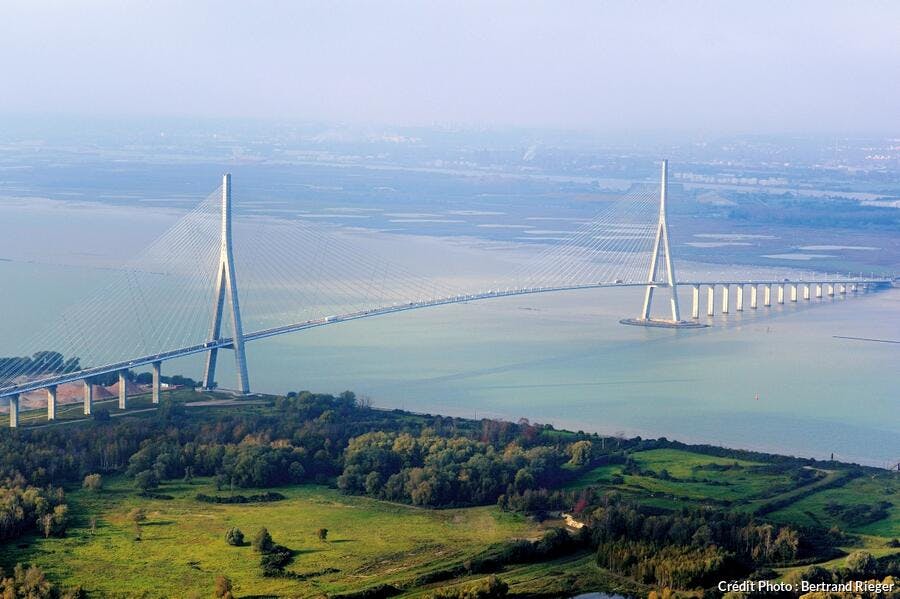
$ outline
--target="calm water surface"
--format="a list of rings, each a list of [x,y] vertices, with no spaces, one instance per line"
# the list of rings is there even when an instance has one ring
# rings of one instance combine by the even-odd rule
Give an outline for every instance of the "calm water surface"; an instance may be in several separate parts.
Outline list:
[[[897,417],[900,345],[835,339],[839,336],[900,339],[900,289],[853,299],[828,300],[816,308],[807,303],[716,318],[710,329],[682,331],[623,326],[617,321],[639,310],[640,289],[609,289],[507,298],[424,310],[326,327],[248,344],[251,384],[256,391],[277,393],[303,389],[331,392],[352,389],[380,406],[471,417],[527,418],[573,429],[668,438],[826,458],[833,452],[837,458],[881,465],[900,460],[900,421]],[[145,232],[129,237],[130,217],[106,213],[51,211],[41,213],[41,226],[0,242],[0,256],[14,259],[0,264],[4,290],[0,304],[4,317],[0,355],[22,353],[18,343],[36,326],[104,280],[105,270],[84,264],[102,263],[112,246],[129,242],[139,246],[147,241]],[[472,246],[457,254],[456,268],[464,273],[470,260],[484,274],[497,259],[490,250]],[[166,370],[199,377],[200,359],[166,363]],[[226,388],[234,380],[227,351],[218,378]],[[418,244],[432,253],[437,242],[404,238],[414,252]],[[42,226],[55,232],[53,244],[38,235]],[[82,248],[87,257],[77,257],[67,246]],[[93,231],[84,244],[77,241],[85,230]],[[164,226],[167,216],[156,216],[153,223]],[[44,243],[56,251],[41,254]],[[111,232],[97,236],[98,226]]]

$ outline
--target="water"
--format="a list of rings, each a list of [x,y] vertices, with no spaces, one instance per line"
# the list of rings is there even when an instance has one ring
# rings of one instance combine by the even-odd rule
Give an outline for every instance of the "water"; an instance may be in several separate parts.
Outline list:
[[[525,418],[573,429],[667,438],[823,458],[830,456],[882,466],[900,459],[900,422],[896,417],[900,345],[843,340],[834,336],[900,339],[900,289],[853,299],[834,299],[814,308],[808,302],[716,318],[707,330],[682,331],[623,326],[617,321],[638,311],[641,291],[637,288],[596,290],[501,299],[424,310],[335,325],[247,345],[252,388],[273,394],[302,389],[330,392],[352,389],[378,406],[471,417]],[[32,213],[20,206],[0,206],[0,218],[16,220],[17,238],[7,234],[0,242],[0,256],[14,260],[0,263],[0,279],[5,283],[0,305],[4,317],[0,354],[15,354],[32,327],[102,283],[108,272],[103,269],[130,249],[140,247],[175,217],[165,212],[151,212],[136,220],[131,209],[114,210],[89,206],[52,205]],[[500,251],[482,243],[410,237],[385,237],[385,247],[398,247],[426,262],[446,250],[440,273],[457,279],[471,271],[481,279],[508,263]],[[167,372],[199,376],[201,362],[196,358],[165,364]],[[219,381],[225,387],[235,379],[227,351],[220,361]],[[49,244],[41,230],[52,230],[57,238]],[[689,308],[686,288],[682,305]]]

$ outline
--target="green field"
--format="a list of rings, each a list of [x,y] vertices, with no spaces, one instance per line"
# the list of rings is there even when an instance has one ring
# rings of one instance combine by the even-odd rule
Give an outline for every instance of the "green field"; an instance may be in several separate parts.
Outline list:
[[[853,480],[839,488],[827,489],[800,500],[785,508],[772,513],[770,517],[775,520],[810,525],[818,524],[827,527],[836,526],[849,532],[889,538],[900,538],[900,478],[889,473],[882,475],[873,475]],[[839,518],[828,513],[826,507],[831,502],[847,505],[871,504],[879,501],[887,501],[893,504],[887,511],[888,517],[874,522],[856,526],[849,526]]]
[[[197,503],[195,493],[217,493],[208,480],[164,485],[158,491],[175,497],[171,500],[138,498],[126,480],[115,480],[98,493],[79,490],[68,495],[77,522],[64,539],[28,537],[18,545],[29,544],[25,549],[9,544],[0,551],[0,561],[7,566],[20,560],[40,565],[52,579],[106,595],[129,594],[140,588],[146,597],[209,596],[215,576],[222,573],[233,580],[237,595],[278,594],[284,596],[314,596],[322,593],[364,588],[379,583],[401,582],[447,563],[458,563],[492,543],[512,538],[535,538],[541,535],[541,527],[520,516],[502,513],[494,507],[442,510],[427,510],[343,495],[326,487],[309,485],[278,489],[289,499],[273,503],[230,505]],[[224,533],[231,526],[239,527],[249,539],[260,526],[267,527],[277,542],[298,552],[289,569],[299,573],[314,573],[329,569],[340,570],[301,581],[262,577],[258,564],[260,558],[249,546],[233,547],[225,543]],[[146,509],[148,516],[139,541],[134,540],[133,524],[126,515],[135,506]],[[327,542],[318,541],[315,532],[322,527],[329,529]],[[97,531],[91,535],[88,515],[97,515]]]
[[[570,484],[569,488],[579,488],[591,485],[599,485],[639,497],[642,502],[663,507],[674,507],[685,502],[702,504],[710,501],[729,502],[745,502],[776,487],[788,485],[791,481],[784,475],[757,472],[753,469],[763,465],[755,462],[710,456],[676,449],[654,449],[633,454],[633,458],[642,470],[651,470],[657,473],[665,469],[673,479],[667,480],[651,476],[624,474],[622,465],[602,466],[586,473]],[[724,470],[702,469],[710,464],[721,466],[740,466]],[[625,480],[620,484],[610,484],[610,478],[617,475]]]

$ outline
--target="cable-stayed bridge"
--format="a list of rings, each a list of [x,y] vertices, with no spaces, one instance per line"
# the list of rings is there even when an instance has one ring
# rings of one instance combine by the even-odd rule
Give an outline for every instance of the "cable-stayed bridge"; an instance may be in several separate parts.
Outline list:
[[[106,283],[23,342],[26,358],[0,358],[0,398],[8,398],[10,426],[17,427],[20,397],[45,393],[48,420],[56,418],[57,390],[62,384],[81,383],[85,415],[91,413],[97,378],[118,374],[119,408],[127,408],[127,374],[132,368],[152,368],[152,402],[159,403],[161,364],[167,360],[205,354],[203,386],[213,389],[219,350],[230,350],[235,358],[239,392],[249,394],[250,386],[244,343],[275,336],[359,319],[452,304],[532,294],[615,287],[641,287],[644,297],[636,317],[621,320],[625,324],[671,328],[699,328],[718,313],[764,309],[776,304],[806,302],[868,291],[893,284],[889,277],[837,275],[678,280],[670,247],[667,217],[667,163],[663,162],[660,184],[640,186],[605,204],[594,218],[556,244],[521,262],[503,279],[464,281],[434,273],[424,277],[339,232],[309,222],[263,217],[232,221],[231,177],[225,174],[223,185],[123,267],[110,271]],[[683,319],[677,286],[691,287],[691,315]],[[653,300],[663,293],[663,316],[653,316]]]

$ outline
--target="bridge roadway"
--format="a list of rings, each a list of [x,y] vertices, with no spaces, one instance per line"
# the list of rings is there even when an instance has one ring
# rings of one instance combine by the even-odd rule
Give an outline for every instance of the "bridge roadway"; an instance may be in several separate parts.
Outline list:
[[[381,307],[338,315],[334,315],[256,331],[243,334],[244,342],[350,321],[418,309],[496,298],[575,290],[624,287],[648,287],[648,282],[631,282],[615,281],[559,286],[516,288],[506,290],[496,289],[476,294],[466,294]],[[152,365],[157,379],[161,362],[205,352],[215,348],[233,348],[233,338],[229,337],[155,354],[21,383],[0,389],[0,398],[15,398],[22,393],[55,387],[62,384],[88,380],[93,377],[143,366]],[[679,286],[707,287],[711,289],[717,286],[773,285],[870,285],[879,286],[890,285],[894,282],[888,278],[846,278],[822,280],[746,280],[678,281]],[[154,398],[159,397],[157,388]]]

